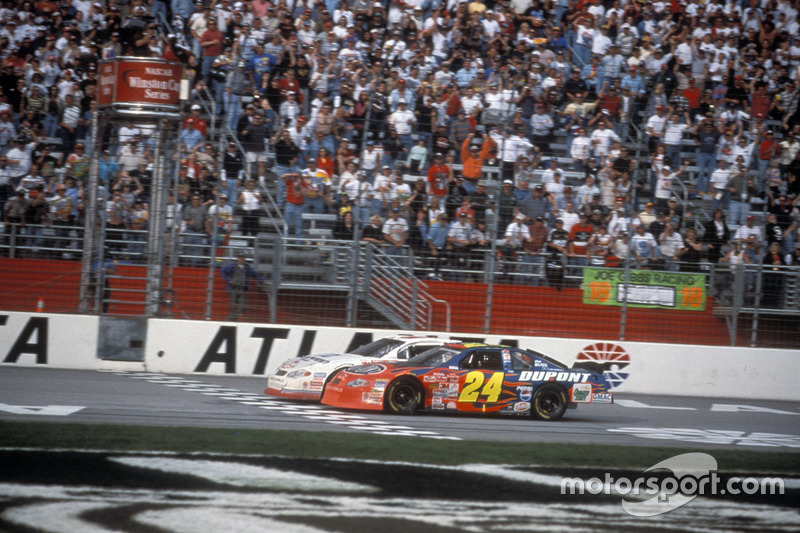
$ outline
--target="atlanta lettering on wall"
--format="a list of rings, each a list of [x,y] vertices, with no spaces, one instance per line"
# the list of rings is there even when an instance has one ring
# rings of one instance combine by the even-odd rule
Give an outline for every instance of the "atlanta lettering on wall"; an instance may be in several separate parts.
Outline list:
[[[207,373],[213,364],[223,365],[225,374],[237,374],[237,359],[240,354],[237,344],[238,329],[245,326],[220,326],[194,369],[194,372]],[[288,328],[253,327],[250,338],[258,338],[262,340],[251,375],[264,375],[273,347],[275,340],[287,339],[292,329]],[[291,355],[281,354],[288,358],[303,357],[311,354],[313,345],[318,333],[317,329],[305,329],[296,354]],[[340,353],[347,353],[362,345],[375,341],[372,332],[356,332],[352,334],[348,343],[339,348]],[[481,337],[452,337],[454,341],[481,343],[486,340]],[[504,339],[499,343],[510,346],[517,347],[517,339]]]
[[[25,325],[17,337],[8,350],[3,358],[3,363],[17,363],[18,359],[23,355],[31,355],[35,356],[37,365],[46,365],[48,361],[48,335],[49,319],[46,317],[39,317],[35,316],[28,319]],[[0,326],[6,326],[9,316],[7,315],[0,315]]]

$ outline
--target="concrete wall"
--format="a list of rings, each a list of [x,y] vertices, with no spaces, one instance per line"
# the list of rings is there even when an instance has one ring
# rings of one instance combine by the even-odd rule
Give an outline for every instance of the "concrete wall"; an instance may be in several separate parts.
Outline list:
[[[143,361],[116,361],[104,359],[97,352],[100,320],[90,316],[6,313],[0,316],[0,365],[48,366],[59,368],[142,370],[167,373],[266,376],[288,359],[312,353],[342,352],[392,333],[384,330],[355,329],[153,319],[148,324]],[[515,345],[541,352],[569,366],[576,365],[604,371],[617,392],[753,399],[800,400],[800,389],[795,383],[800,363],[800,350],[780,350],[620,342],[601,342],[585,339],[450,334],[451,338]],[[448,337],[443,333],[430,333],[439,337]]]

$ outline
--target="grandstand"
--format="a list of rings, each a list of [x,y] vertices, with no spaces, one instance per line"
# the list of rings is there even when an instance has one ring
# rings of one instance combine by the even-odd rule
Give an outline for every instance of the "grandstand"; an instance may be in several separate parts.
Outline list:
[[[194,319],[223,319],[228,313],[227,295],[218,268],[242,250],[270,288],[252,296],[246,320],[484,333],[526,334],[713,344],[791,346],[800,315],[800,279],[797,231],[800,167],[794,44],[790,41],[797,12],[783,3],[775,14],[732,5],[676,8],[660,4],[629,2],[618,11],[601,3],[549,10],[536,5],[518,11],[504,3],[457,3],[433,9],[381,4],[267,9],[262,2],[212,3],[179,8],[157,1],[150,7],[77,6],[46,28],[56,42],[35,35],[51,21],[38,13],[1,12],[13,53],[5,58],[4,92],[19,100],[0,120],[6,163],[0,165],[0,183],[5,186],[0,297],[4,309],[94,313],[131,317],[158,315]],[[153,162],[152,129],[117,119],[95,147],[91,142],[97,60],[131,54],[185,61],[190,90],[168,157],[171,196],[165,205],[149,204]],[[468,211],[468,246],[425,238],[436,223],[430,201],[439,194],[449,234],[461,207]],[[644,301],[623,297],[625,286],[654,271],[697,283],[691,306],[676,303],[686,286],[667,282],[651,286]],[[99,158],[98,240],[85,243],[88,161]],[[615,301],[593,301],[588,274],[613,271]],[[79,106],[42,105],[33,87],[48,90],[47,78]],[[378,242],[364,242],[362,234],[373,216],[381,217]],[[150,240],[147,220],[165,220],[163,239]],[[146,281],[157,257],[163,257],[157,291]],[[407,230],[383,226],[396,207]],[[522,215],[521,241],[508,233],[517,215]],[[560,245],[557,219],[573,221]],[[243,194],[247,180],[254,180],[259,200]],[[59,211],[60,193],[73,199],[71,209]],[[117,189],[124,215],[112,221]],[[29,81],[27,90],[14,97],[17,80]],[[668,224],[675,229],[672,243],[661,239]],[[445,170],[430,173],[437,153]],[[583,210],[588,225],[573,232]],[[728,220],[714,225],[717,207]],[[56,66],[38,67],[53,54]],[[386,243],[402,234],[403,247]],[[422,232],[414,217],[424,209]],[[342,225],[348,211],[356,225]],[[731,170],[719,173],[723,158]]]

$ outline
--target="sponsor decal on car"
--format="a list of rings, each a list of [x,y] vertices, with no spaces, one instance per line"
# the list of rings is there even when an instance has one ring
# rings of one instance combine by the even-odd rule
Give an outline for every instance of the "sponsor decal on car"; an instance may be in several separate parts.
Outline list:
[[[587,403],[591,402],[590,396],[592,388],[591,384],[585,383],[586,384],[580,383],[573,386],[572,391],[572,402],[581,403]]]
[[[318,372],[314,374],[315,379],[316,378],[324,378],[328,375],[324,372]]]
[[[456,402],[452,402],[452,401],[447,403],[447,408],[450,409],[456,409]]]
[[[383,394],[374,392],[364,392],[362,395],[362,402],[370,404],[380,404],[383,399]]]
[[[324,384],[324,380],[312,380],[310,386],[311,389],[320,389],[322,388]]]
[[[532,405],[528,402],[518,402],[514,404],[513,409],[516,412],[522,412],[530,410],[531,406]]]
[[[520,375],[520,381],[550,381],[567,382],[580,383],[587,382],[591,374],[587,372],[551,371],[523,371]]]
[[[379,392],[385,390],[387,383],[388,385],[388,380],[376,380],[373,385],[372,391],[375,392]]]
[[[613,397],[611,393],[594,393],[592,396],[592,403],[613,403]]]
[[[519,399],[524,402],[529,402],[532,397],[532,387],[526,386],[518,386],[517,389],[519,392]]]

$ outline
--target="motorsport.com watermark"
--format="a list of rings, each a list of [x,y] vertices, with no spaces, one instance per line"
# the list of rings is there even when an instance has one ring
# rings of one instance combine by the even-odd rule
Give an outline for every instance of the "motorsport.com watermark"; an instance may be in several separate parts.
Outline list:
[[[632,480],[626,477],[615,478],[606,472],[604,478],[594,477],[588,479],[574,478],[563,478],[560,485],[562,495],[602,494],[637,498],[633,500],[622,499],[622,507],[628,513],[635,516],[656,516],[673,510],[702,495],[783,495],[785,490],[784,479],[775,477],[731,477],[724,481],[716,474],[717,464],[715,457],[708,454],[695,452],[674,456],[648,468],[645,473],[657,470],[671,470],[671,475],[654,474],[650,476],[643,475]]]

